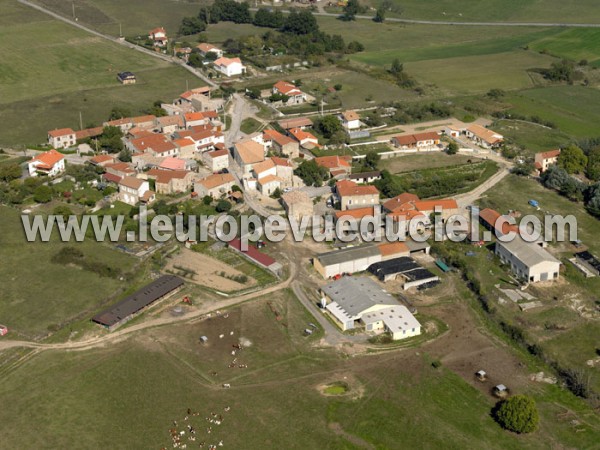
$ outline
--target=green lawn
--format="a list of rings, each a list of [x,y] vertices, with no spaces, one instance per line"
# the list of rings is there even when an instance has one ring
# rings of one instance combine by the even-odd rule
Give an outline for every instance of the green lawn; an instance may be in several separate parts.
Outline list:
[[[131,282],[125,282],[110,278],[103,278],[91,272],[75,267],[64,266],[51,262],[52,257],[66,245],[56,238],[47,243],[26,241],[18,211],[7,207],[0,207],[0,253],[2,260],[0,267],[0,279],[2,279],[2,300],[0,304],[0,322],[28,337],[32,337],[46,333],[49,326],[64,324],[77,318],[81,314],[91,314],[100,304],[107,301],[110,296],[121,290],[128,288]],[[86,240],[85,242],[67,244],[79,247],[86,257],[119,268],[125,272],[131,270],[137,260],[107,245]]]
[[[538,116],[545,120],[555,123],[561,131],[578,138],[599,136],[598,119],[600,115],[600,89],[590,88],[579,86],[556,86],[550,87],[526,90],[509,96],[504,100],[513,105],[512,111],[527,116]]]
[[[0,141],[6,145],[38,143],[45,140],[46,131],[53,128],[68,127],[79,129],[79,112],[82,112],[84,126],[91,123],[98,124],[107,118],[112,107],[121,106],[131,109],[133,113],[140,113],[158,99],[171,100],[184,90],[188,79],[191,86],[203,84],[183,69],[90,35],[25,6],[17,4],[15,0],[0,0],[0,9],[9,8],[12,21],[0,27],[0,38],[4,44],[0,48]],[[116,79],[117,72],[124,70],[134,71],[138,78],[138,84],[131,86],[121,86]]]
[[[241,131],[247,134],[251,134],[255,132],[262,126],[261,122],[260,122],[253,118],[250,117],[243,120],[240,127]]]

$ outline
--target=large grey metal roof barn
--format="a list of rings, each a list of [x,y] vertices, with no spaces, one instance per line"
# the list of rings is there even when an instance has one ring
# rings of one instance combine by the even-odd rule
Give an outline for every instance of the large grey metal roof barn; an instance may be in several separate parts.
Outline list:
[[[92,321],[110,328],[122,322],[149,305],[183,286],[184,282],[181,278],[171,275],[164,275],[127,297],[108,309],[101,312],[92,318]]]

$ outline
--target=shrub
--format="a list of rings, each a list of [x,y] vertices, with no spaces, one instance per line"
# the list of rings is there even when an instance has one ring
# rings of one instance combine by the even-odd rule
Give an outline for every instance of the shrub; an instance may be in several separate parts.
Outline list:
[[[529,433],[536,430],[539,422],[539,417],[534,398],[524,395],[516,395],[508,399],[499,402],[494,409],[493,415],[495,419],[503,428],[516,433]]]

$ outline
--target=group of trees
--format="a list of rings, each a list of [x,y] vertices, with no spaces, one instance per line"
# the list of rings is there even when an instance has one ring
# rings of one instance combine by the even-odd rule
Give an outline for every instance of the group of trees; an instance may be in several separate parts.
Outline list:
[[[273,49],[274,52],[300,55],[304,57],[329,53],[356,53],[364,50],[364,46],[355,40],[347,44],[340,35],[330,35],[321,31],[314,15],[309,10],[291,11],[286,16],[280,10],[259,9],[253,18],[247,2],[239,3],[232,0],[217,0],[212,6],[201,8],[197,18],[185,18],[181,24],[180,34],[193,34],[203,31],[208,23],[217,23],[221,21],[230,21],[236,23],[252,23],[257,26],[274,29],[261,36],[249,36],[238,39],[228,39],[224,44],[224,49],[227,53],[236,54],[245,53],[250,56],[263,54],[266,49]],[[203,60],[197,53],[191,53],[188,64],[201,68]]]
[[[453,112],[453,108],[446,104],[438,102],[420,103],[415,104],[395,102],[391,105],[394,107],[395,111],[389,120],[397,124],[402,124],[440,119],[450,117]]]
[[[339,119],[335,116],[331,115],[326,115],[328,116],[319,117],[314,120],[313,128],[327,140],[330,145],[337,145],[347,143],[348,137]]]
[[[566,59],[560,60],[562,61],[552,63],[550,68],[543,71],[543,74],[545,78],[552,81],[572,83],[576,77],[575,63]]]
[[[307,186],[322,186],[323,182],[329,178],[329,171],[325,168],[319,165],[313,160],[304,160],[298,167],[294,172],[297,176],[301,178]]]
[[[583,201],[588,212],[593,215],[600,218],[600,182],[590,185],[587,184],[570,175],[565,169],[559,166],[551,166],[541,175],[541,181],[545,187],[556,190],[557,192],[573,201]]]

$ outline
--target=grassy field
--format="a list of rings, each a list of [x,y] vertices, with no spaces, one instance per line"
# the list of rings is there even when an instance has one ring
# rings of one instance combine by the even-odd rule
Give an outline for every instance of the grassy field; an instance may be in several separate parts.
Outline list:
[[[0,369],[3,379],[0,389],[0,401],[9,407],[0,409],[0,420],[3,425],[3,445],[8,447],[147,448],[172,447],[169,428],[185,429],[183,440],[189,446],[187,424],[196,428],[196,442],[217,443],[223,439],[224,448],[325,448],[330,449],[395,448],[401,440],[403,445],[454,448],[545,448],[548,442],[584,449],[594,444],[598,421],[583,404],[554,387],[541,385],[530,392],[536,397],[542,420],[540,430],[529,437],[501,431],[488,414],[494,402],[447,368],[433,369],[427,357],[404,352],[346,359],[329,350],[318,350],[311,346],[319,336],[303,337],[302,331],[313,318],[288,291],[282,291],[229,312],[228,316],[180,326],[155,329],[111,346],[82,352],[46,352],[27,361],[13,371]],[[557,420],[556,414],[567,407],[574,417],[583,421],[581,434],[565,421]],[[236,364],[245,364],[248,368],[229,367],[234,357],[230,354],[232,347],[242,336],[252,344],[236,354]],[[319,393],[319,385],[348,385],[346,395],[328,396]],[[212,412],[223,417],[220,425],[206,423]],[[22,353],[8,352],[4,356],[12,360],[22,357]],[[202,334],[209,337],[204,346],[197,341]],[[27,421],[13,411],[27,411]],[[26,391],[21,388],[25,377],[29,380]],[[35,431],[24,432],[32,423],[36,424]],[[222,389],[222,383],[231,383],[231,389]],[[282,316],[276,321],[274,309]]]
[[[574,3],[557,0],[534,1],[506,0],[484,0],[476,2],[468,0],[442,0],[438,1],[408,0],[393,0],[402,10],[402,18],[445,21],[519,22],[576,23],[600,23],[600,13],[594,0],[582,0]]]
[[[62,324],[70,321],[82,313],[94,311],[98,306],[119,290],[127,289],[129,285],[112,278],[103,278],[96,274],[76,267],[64,266],[50,262],[52,258],[65,244],[55,239],[48,243],[34,242],[27,242],[24,235],[18,211],[7,207],[0,207],[0,227],[3,231],[0,237],[0,252],[3,262],[0,266],[0,277],[2,281],[2,300],[0,304],[0,322],[17,332],[29,337],[47,333],[49,326]],[[90,241],[73,244],[81,249],[85,256],[128,272],[132,269],[135,259],[106,245]]]
[[[564,146],[568,144],[572,139],[564,133],[559,130],[546,128],[537,124],[520,121],[510,120],[498,120],[492,126],[493,129],[503,135],[507,141],[511,142],[523,147],[526,153],[533,155],[534,153]]]
[[[557,56],[571,59],[576,61],[585,60],[592,65],[597,66],[600,62],[600,30],[596,29],[590,29],[578,28],[563,31],[540,39],[529,44],[529,48],[539,51],[546,51]]]
[[[203,84],[183,69],[94,37],[24,6],[18,5],[15,0],[0,0],[0,8],[8,8],[12,20],[0,28],[0,37],[4,44],[0,48],[0,141],[6,145],[37,143],[45,140],[46,130],[58,127],[71,127],[78,129],[81,111],[84,125],[100,123],[107,118],[112,107],[121,106],[131,109],[133,113],[138,113],[147,108],[157,99],[170,100],[185,89],[187,79],[192,86]],[[116,79],[117,71],[131,70],[138,76],[138,83],[133,86],[121,86]]]
[[[392,173],[410,172],[415,170],[440,168],[462,164],[466,164],[474,157],[459,154],[455,155],[450,155],[440,152],[429,154],[416,154],[381,160],[378,166],[380,170],[387,170]]]
[[[119,24],[121,24],[123,36],[147,35],[150,29],[161,26],[165,28],[169,36],[173,36],[179,28],[182,18],[186,16],[196,16],[202,2],[197,0],[129,0],[125,2],[110,0],[75,0],[75,16],[82,22],[102,32],[115,36],[119,36]],[[59,0],[36,0],[36,2],[54,11],[72,18],[72,3]]]
[[[561,131],[578,138],[587,137],[595,137],[600,135],[597,124],[600,116],[600,89],[590,88],[579,86],[558,86],[539,89],[526,90],[506,97],[507,102],[513,105],[512,111],[529,116],[537,115],[543,119],[555,123]]]

